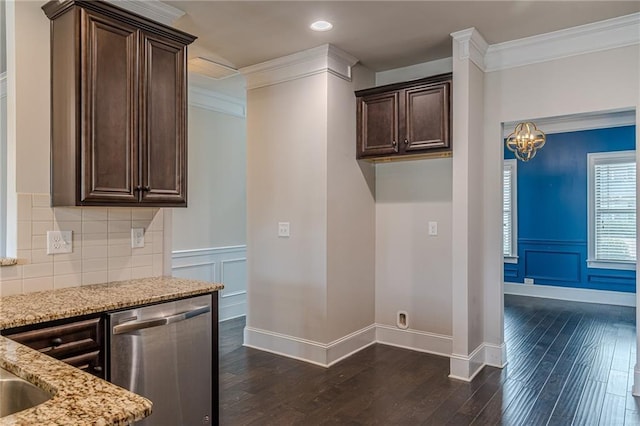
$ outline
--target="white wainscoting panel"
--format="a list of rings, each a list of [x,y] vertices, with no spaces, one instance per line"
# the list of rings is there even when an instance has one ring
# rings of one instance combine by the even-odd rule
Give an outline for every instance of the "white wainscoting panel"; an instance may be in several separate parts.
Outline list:
[[[176,277],[224,283],[225,287],[219,294],[219,320],[221,321],[246,315],[246,307],[247,301],[246,292],[247,284],[246,261],[246,246],[221,247],[211,248],[174,251],[172,255],[172,275]]]

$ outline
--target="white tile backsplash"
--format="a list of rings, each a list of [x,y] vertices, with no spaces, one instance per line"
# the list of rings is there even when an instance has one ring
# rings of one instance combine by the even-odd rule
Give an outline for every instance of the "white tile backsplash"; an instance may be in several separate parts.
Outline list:
[[[87,207],[51,208],[49,194],[18,194],[18,265],[0,268],[0,295],[9,295],[143,277],[163,275],[163,210],[156,208],[111,208]],[[73,232],[73,253],[46,255],[46,232],[52,230],[68,230]],[[134,226],[145,228],[145,248],[130,249],[130,229]]]
[[[132,213],[131,208],[108,208],[108,221],[131,221],[132,217]]]
[[[80,276],[82,272],[82,260],[62,261],[58,262],[56,258],[54,261],[54,275],[58,276],[59,275],[63,275],[76,274]]]
[[[48,277],[53,276],[54,272],[53,263],[44,263],[40,264],[29,264],[23,265],[23,279],[31,278],[44,277]]]
[[[49,277],[25,278],[23,280],[23,292],[27,293],[40,291],[51,290],[53,289],[53,276],[47,276]]]
[[[105,271],[83,272],[82,277],[82,285],[86,285],[102,283],[108,282],[108,273],[105,269]]]
[[[25,222],[31,224],[32,235],[46,235],[47,231],[54,230],[54,221],[33,221],[31,222]],[[20,247],[20,243],[19,244]]]
[[[54,208],[54,219],[58,222],[78,222],[82,220],[82,210],[79,208]]]
[[[22,279],[18,280],[4,280],[0,282],[0,296],[8,296],[23,293],[22,284]]]
[[[94,259],[82,259],[82,273],[89,272],[93,272],[104,271],[108,270],[108,263],[109,259],[105,258],[98,258]]]
[[[108,208],[91,207],[87,207],[82,209],[82,220],[86,222],[87,221],[108,221]]]
[[[87,221],[83,221],[82,226],[82,231],[83,235],[85,234],[104,233],[108,233],[108,221],[96,221],[91,220]]]
[[[32,207],[31,213],[33,221],[53,221],[53,209],[49,207]]]
[[[81,274],[69,274],[67,275],[58,275],[54,276],[54,287],[55,289],[72,287],[76,287],[80,286],[82,282],[82,278]]]

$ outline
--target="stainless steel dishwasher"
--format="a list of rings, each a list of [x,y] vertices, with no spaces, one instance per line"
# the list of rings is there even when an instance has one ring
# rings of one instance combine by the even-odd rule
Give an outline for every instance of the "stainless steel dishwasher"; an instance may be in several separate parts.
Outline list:
[[[217,418],[212,411],[212,295],[204,295],[110,314],[110,346],[109,365],[111,382],[150,399],[153,403],[152,415],[135,425],[172,426],[189,426],[213,424]]]

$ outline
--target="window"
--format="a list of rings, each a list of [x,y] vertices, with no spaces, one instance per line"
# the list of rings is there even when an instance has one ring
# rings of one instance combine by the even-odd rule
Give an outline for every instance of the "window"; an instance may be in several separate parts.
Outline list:
[[[618,152],[596,153],[588,154],[588,205],[589,225],[588,242],[589,246],[588,255],[588,266],[598,268],[621,269],[635,269],[636,255],[636,166],[635,151],[620,151]]]
[[[510,160],[504,160],[503,165],[503,253],[504,261],[508,263],[517,263],[517,177],[517,163],[515,159]]]

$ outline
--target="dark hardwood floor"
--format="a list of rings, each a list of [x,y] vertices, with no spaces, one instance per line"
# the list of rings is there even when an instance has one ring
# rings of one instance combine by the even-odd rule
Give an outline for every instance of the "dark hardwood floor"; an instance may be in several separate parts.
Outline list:
[[[228,425],[494,425],[640,425],[640,400],[630,394],[635,360],[635,308],[630,308],[511,296],[505,296],[505,330],[509,365],[503,369],[487,367],[470,383],[448,379],[450,359],[379,344],[373,345],[328,369],[241,346],[244,317],[220,323],[221,425]]]

